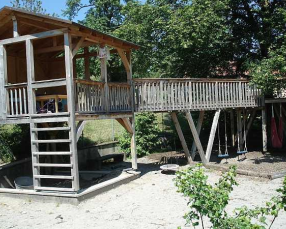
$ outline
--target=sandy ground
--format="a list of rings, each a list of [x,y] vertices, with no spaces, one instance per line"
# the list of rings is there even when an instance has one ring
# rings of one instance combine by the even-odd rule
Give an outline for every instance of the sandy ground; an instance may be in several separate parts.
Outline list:
[[[219,164],[219,165],[227,167],[231,165],[236,165],[239,169],[251,171],[255,172],[259,172],[263,171],[263,173],[269,174],[273,174],[278,173],[284,171],[286,171],[286,156],[285,152],[267,153],[263,154],[262,152],[258,151],[251,151],[246,154],[246,156],[239,156],[241,157],[239,158],[243,160],[238,160],[238,157],[235,150],[235,152],[231,152],[230,156],[227,160],[228,163],[226,165],[226,159],[219,160],[216,155],[213,154],[211,164]]]
[[[142,177],[136,180],[88,200],[76,206],[65,204],[32,202],[31,200],[22,200],[5,197],[0,197],[0,228],[3,229],[13,228],[18,229],[30,229],[32,228],[41,229],[104,229],[175,229],[179,226],[184,226],[185,221],[182,217],[187,211],[187,201],[181,194],[176,192],[176,188],[173,181],[174,175],[167,175],[160,172],[158,165],[145,164],[146,162],[150,163],[150,160],[140,159],[140,165],[142,172]],[[231,200],[227,210],[231,211],[236,207],[244,205],[252,206],[257,205],[262,205],[276,193],[275,191],[282,183],[282,179],[271,180],[273,181],[250,177],[238,176],[239,186],[235,188],[231,195]],[[286,214],[282,213],[272,227],[274,229],[286,229]],[[208,174],[211,182],[217,181],[219,177],[219,172],[209,170]]]

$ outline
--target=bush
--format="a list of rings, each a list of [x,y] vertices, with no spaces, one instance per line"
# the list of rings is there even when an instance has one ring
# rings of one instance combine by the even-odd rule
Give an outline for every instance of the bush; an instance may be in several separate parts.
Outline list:
[[[159,136],[159,129],[157,121],[155,114],[144,112],[146,113],[141,113],[136,115],[135,122],[136,138],[135,136],[136,141],[137,155],[140,157],[147,155],[154,152],[159,146],[160,145]],[[119,139],[119,143],[122,151],[126,153],[127,156],[129,156],[131,152],[130,146],[131,140],[131,136],[126,130]]]
[[[2,162],[7,163],[17,159],[21,159],[26,157],[28,154],[30,157],[30,147],[29,126],[27,125],[3,125],[5,126],[0,126],[0,158]]]
[[[257,207],[253,209],[249,209],[245,207],[235,209],[234,215],[230,216],[225,209],[229,201],[230,192],[233,190],[233,186],[238,184],[235,180],[236,174],[236,167],[231,167],[229,171],[223,174],[218,183],[213,186],[207,183],[208,176],[206,174],[200,163],[198,166],[192,167],[184,171],[178,171],[175,179],[175,183],[178,188],[178,192],[182,193],[189,198],[188,206],[190,207],[190,211],[184,217],[189,225],[198,226],[200,223],[204,229],[203,217],[207,217],[210,221],[213,229],[242,229],[246,228],[251,229],[265,229],[267,225],[266,220],[266,216],[272,216],[273,220],[271,221],[270,228],[277,217],[280,210],[286,210],[286,177],[284,180],[283,187],[277,190],[280,194],[272,198],[271,201],[267,202],[265,207]]]

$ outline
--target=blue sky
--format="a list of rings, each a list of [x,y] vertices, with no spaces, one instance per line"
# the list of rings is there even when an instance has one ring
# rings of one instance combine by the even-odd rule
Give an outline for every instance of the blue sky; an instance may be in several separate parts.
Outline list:
[[[65,18],[62,15],[62,10],[63,10],[67,7],[65,6],[66,0],[42,0],[43,6],[43,8],[47,10],[47,12],[51,14],[55,13],[61,17],[61,18]],[[73,21],[81,20],[84,19],[85,15],[85,13],[87,9],[82,9],[79,13],[79,14]],[[11,6],[10,0],[0,0],[0,8],[4,7],[5,6]],[[82,0],[82,3],[88,3],[88,0]]]

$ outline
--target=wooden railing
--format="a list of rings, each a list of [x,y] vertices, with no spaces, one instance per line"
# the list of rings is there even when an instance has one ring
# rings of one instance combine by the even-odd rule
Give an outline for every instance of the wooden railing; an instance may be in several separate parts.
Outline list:
[[[108,83],[109,91],[109,107],[110,111],[131,111],[131,98],[130,85],[125,83]]]
[[[206,79],[134,79],[135,93],[135,111],[161,111],[184,110],[211,110],[227,108],[246,107],[256,107],[261,106],[263,102],[260,90],[255,87],[250,85],[248,81],[244,80],[228,80]]]
[[[91,113],[110,112],[114,112],[131,111],[131,102],[130,85],[125,83],[107,83],[107,88],[104,82],[97,82],[88,80],[84,80],[76,79],[75,82],[76,107],[76,112],[81,113]]]
[[[5,86],[7,95],[6,98],[6,104],[7,116],[10,117],[24,116],[28,115],[28,103],[27,88],[27,84],[25,83],[20,83],[18,84],[13,84],[7,85]]]
[[[101,112],[105,111],[104,96],[104,83],[85,80],[76,80],[75,83],[75,90],[76,112],[82,113],[91,112],[89,113],[96,112]]]

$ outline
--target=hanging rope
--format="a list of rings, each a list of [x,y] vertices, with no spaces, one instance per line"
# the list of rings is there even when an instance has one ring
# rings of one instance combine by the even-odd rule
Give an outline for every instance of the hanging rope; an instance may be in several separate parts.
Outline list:
[[[229,157],[227,146],[227,134],[226,119],[226,113],[224,110],[224,123],[225,139],[225,150],[224,154],[222,154],[221,149],[220,139],[219,122],[218,123],[218,136],[219,152],[218,157],[221,158],[225,158]]]
[[[246,133],[246,120],[247,116],[246,118],[246,112],[244,108],[243,115],[244,129],[244,151],[247,152],[248,152],[247,145],[246,136],[247,138]]]
[[[228,151],[228,145],[227,130],[227,121],[226,123],[227,115],[225,110],[224,115],[224,117],[225,121],[224,119],[225,134],[225,155],[228,156],[229,156]]]
[[[244,148],[245,149],[241,150],[241,135],[239,131],[238,135],[238,139],[237,154],[239,155],[243,154],[245,155],[248,151],[247,146],[246,131],[246,109],[244,109],[243,112],[243,136],[244,144]]]

